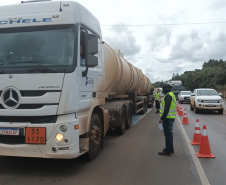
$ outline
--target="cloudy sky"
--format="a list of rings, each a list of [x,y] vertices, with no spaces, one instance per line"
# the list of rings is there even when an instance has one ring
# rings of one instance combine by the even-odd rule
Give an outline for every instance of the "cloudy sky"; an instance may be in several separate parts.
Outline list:
[[[182,73],[189,70],[200,69],[205,61],[212,59],[221,59],[226,60],[226,0],[134,0],[76,0],[88,9],[99,19],[102,29],[103,38],[109,45],[115,49],[119,49],[125,54],[125,58],[139,68],[150,78],[152,82],[171,79],[173,73]],[[22,0],[0,0],[0,5],[15,4],[20,3]]]

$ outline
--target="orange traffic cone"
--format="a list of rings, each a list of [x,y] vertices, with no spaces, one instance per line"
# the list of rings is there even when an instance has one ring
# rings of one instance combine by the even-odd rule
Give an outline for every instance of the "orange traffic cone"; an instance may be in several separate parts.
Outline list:
[[[204,125],[203,128],[203,134],[201,136],[201,141],[199,151],[199,153],[196,153],[197,157],[204,158],[215,158],[215,157],[211,152],[211,151],[208,138],[206,127],[206,125]]]
[[[179,116],[183,116],[183,110],[181,105],[180,104],[180,109],[178,115]]]
[[[177,112],[179,115],[180,110],[180,106],[182,105],[178,104],[177,108]]]
[[[200,145],[201,139],[201,130],[199,124],[199,119],[196,119],[196,123],[194,136],[193,137],[193,141],[191,141],[191,144],[194,145]]]
[[[187,112],[186,111],[186,107],[184,111],[184,115],[183,119],[182,124],[189,124],[188,119]]]

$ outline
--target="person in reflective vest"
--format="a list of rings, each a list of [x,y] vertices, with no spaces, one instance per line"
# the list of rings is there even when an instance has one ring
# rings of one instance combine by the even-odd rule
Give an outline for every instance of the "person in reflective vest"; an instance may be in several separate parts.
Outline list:
[[[157,89],[157,92],[155,96],[155,99],[156,111],[155,113],[159,113],[160,105],[160,89]]]
[[[161,102],[160,111],[160,118],[159,123],[163,123],[163,127],[165,139],[165,147],[162,152],[159,152],[159,155],[171,156],[172,153],[174,153],[173,140],[173,124],[175,120],[176,116],[176,99],[175,95],[171,92],[172,87],[168,84],[165,84],[163,87],[163,93],[166,95],[163,97],[163,101]]]

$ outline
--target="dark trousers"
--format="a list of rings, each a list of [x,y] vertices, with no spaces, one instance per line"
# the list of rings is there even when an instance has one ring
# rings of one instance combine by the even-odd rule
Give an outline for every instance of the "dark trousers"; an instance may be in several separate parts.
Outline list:
[[[160,106],[160,104],[158,100],[155,100],[156,110],[156,112],[159,112]]]
[[[173,150],[174,152],[173,143],[173,124],[175,120],[176,119],[172,119],[166,118],[163,120],[163,127],[165,139],[165,146],[164,151],[168,153],[172,152]]]

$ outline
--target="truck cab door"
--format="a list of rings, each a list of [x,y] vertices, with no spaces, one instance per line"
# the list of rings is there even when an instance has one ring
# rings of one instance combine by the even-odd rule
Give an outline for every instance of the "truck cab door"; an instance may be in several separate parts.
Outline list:
[[[88,109],[91,105],[91,104],[94,99],[98,98],[99,94],[98,92],[100,91],[104,92],[104,80],[103,75],[104,71],[103,66],[102,51],[102,47],[101,40],[97,35],[86,28],[85,29],[81,27],[80,32],[80,57],[77,64],[78,68],[79,89],[80,97],[80,108],[83,109]],[[90,50],[89,53],[87,53],[87,50]]]

